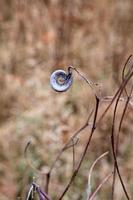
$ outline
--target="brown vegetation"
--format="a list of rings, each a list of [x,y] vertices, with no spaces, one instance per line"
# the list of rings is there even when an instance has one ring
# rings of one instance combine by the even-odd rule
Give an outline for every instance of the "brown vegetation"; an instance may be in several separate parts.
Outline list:
[[[30,0],[4,0],[0,2],[0,105],[0,200],[14,200],[18,197],[24,198],[28,186],[34,176],[43,188],[45,184],[45,176],[40,178],[34,170],[27,166],[24,156],[24,150],[28,141],[31,140],[32,144],[28,155],[34,166],[43,172],[46,172],[60,149],[72,134],[76,130],[82,126],[86,120],[88,115],[88,111],[92,106],[94,99],[91,91],[85,83],[75,74],[75,79],[72,87],[68,92],[61,94],[56,93],[50,88],[49,79],[51,72],[55,69],[62,68],[66,69],[68,65],[73,65],[82,72],[91,80],[101,84],[101,96],[114,95],[121,82],[121,75],[122,67],[126,59],[133,51],[132,43],[133,39],[133,11],[132,0],[118,0],[114,1],[98,0],[74,0]],[[66,200],[71,199],[76,200],[85,198],[86,193],[87,181],[89,168],[96,158],[106,151],[111,149],[110,142],[111,120],[112,115],[111,110],[97,130],[89,149],[89,153],[87,159],[82,166],[80,172],[70,190],[64,198]],[[129,106],[122,128],[122,132],[120,136],[119,154],[118,159],[121,172],[130,195],[133,196],[133,169],[132,150],[133,136],[132,138],[133,122],[132,111]],[[53,200],[59,196],[63,190],[72,172],[72,165],[71,148],[62,155],[54,170],[50,186],[51,196]],[[111,156],[106,156],[96,167],[93,176],[94,188],[109,171],[113,164]],[[106,200],[110,198],[111,192],[111,181],[109,181],[98,194],[100,199]],[[124,200],[125,198],[118,178],[116,181],[115,200]],[[88,129],[83,132],[79,143],[76,149],[78,156],[85,144]],[[122,115],[123,102],[120,103],[118,117]],[[103,102],[100,107],[100,112],[107,106],[108,102]]]

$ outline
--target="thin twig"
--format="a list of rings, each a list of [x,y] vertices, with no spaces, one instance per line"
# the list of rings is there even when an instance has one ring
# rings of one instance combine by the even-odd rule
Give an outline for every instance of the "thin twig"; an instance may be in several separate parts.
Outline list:
[[[123,110],[122,116],[120,120],[118,131],[116,138],[116,159],[118,155],[118,153],[119,140],[121,128],[124,117],[129,103],[131,95],[133,90],[133,85],[130,92],[130,93],[125,104],[125,106]],[[112,200],[114,199],[114,192],[115,186],[116,172],[116,167],[114,162],[114,172],[113,177],[112,192]]]
[[[126,102],[122,115],[119,126],[118,133],[116,139],[116,159],[118,155],[119,136],[122,123],[125,113],[128,103],[130,104],[132,109],[133,109],[132,103],[130,101],[127,90],[126,91],[126,86],[124,89],[126,96]],[[114,199],[114,191],[115,187],[116,171],[116,167],[114,162],[114,172],[113,176],[112,191],[112,200]],[[122,70],[122,82],[124,82],[125,78],[125,70],[129,61],[131,60],[129,59],[133,56],[131,54],[126,61]],[[119,97],[119,101],[120,101],[122,97]],[[129,74],[129,73],[130,72],[126,73]]]
[[[37,173],[41,175],[43,174],[45,173],[43,173],[39,170],[36,168],[35,168],[33,164],[31,164],[30,160],[28,158],[28,153],[27,155],[28,151],[28,150],[31,144],[31,141],[27,141],[29,142],[27,143],[25,148],[24,151],[24,156],[26,160],[27,165],[30,166],[31,170],[32,169]]]
[[[129,96],[127,98],[127,102],[126,100],[125,106],[123,110],[122,116],[120,121],[119,128],[119,132],[120,132],[122,124],[125,114],[126,111],[130,100],[131,95],[133,91],[133,85],[130,91]]]
[[[122,79],[124,82],[125,76],[125,70],[127,66],[127,65],[130,60],[132,56],[132,54],[130,55],[129,56],[126,61],[123,68],[122,73]]]
[[[109,153],[110,152],[106,152],[104,153],[97,158],[92,165],[90,169],[88,179],[88,184],[89,190],[90,192],[91,184],[91,180],[92,172],[95,166],[99,160]],[[90,194],[89,195],[90,197]]]
[[[33,185],[31,185],[27,195],[26,200],[29,200],[31,195],[33,191]]]
[[[123,181],[119,170],[119,166],[118,166],[116,153],[114,139],[114,128],[116,116],[117,106],[118,108],[119,99],[128,82],[131,78],[133,74],[132,70],[130,74],[127,74],[129,75],[125,78],[127,79],[124,79],[122,86],[120,87],[120,91],[117,98],[114,110],[113,119],[112,126],[111,141],[113,154],[115,165],[120,181],[123,188],[123,190],[128,200],[130,199],[130,198],[127,192]],[[114,183],[114,178],[113,180],[113,185]]]
[[[87,126],[88,128],[89,122],[89,121],[93,113],[93,108],[89,115],[87,119],[87,120],[83,126],[72,135],[68,141],[63,147],[58,154],[50,168],[50,169],[46,176],[46,186],[45,191],[48,193],[49,184],[52,171],[55,166],[56,163],[60,158],[62,154],[67,148],[69,144],[74,138],[78,136],[78,134],[82,132]]]
[[[79,72],[81,71],[78,71],[78,69],[72,66],[69,66],[68,68],[68,72],[71,73],[71,69],[72,69],[77,72],[78,75],[89,85],[92,90],[92,91],[97,98],[99,98],[95,91],[94,87],[92,86],[94,85],[98,85],[98,84],[91,82],[93,81],[88,80],[88,78],[87,78],[83,75]]]
[[[73,157],[73,172],[75,168],[75,149],[74,140],[73,142],[73,146],[72,150],[73,154],[72,153]]]
[[[39,185],[37,185],[34,181],[32,184],[37,192],[40,198],[40,200],[50,200],[50,199],[45,192],[43,192]]]
[[[94,132],[95,130],[95,126],[98,112],[99,104],[99,100],[96,96],[96,104],[94,116],[93,124],[90,135],[89,136],[87,143],[81,156],[78,164],[77,165],[77,166],[74,171],[69,182],[65,188],[63,192],[59,198],[57,199],[60,200],[64,197],[64,196],[70,187],[74,180],[76,176],[77,175],[83,161],[89,146]]]
[[[124,81],[126,74],[125,76],[125,71],[128,63],[130,60],[132,56],[131,54],[126,61],[123,68],[122,73],[122,81]],[[128,96],[128,94],[126,88],[124,90],[127,96]]]
[[[108,181],[111,176],[112,176],[113,172],[109,174],[108,174],[99,185],[93,193],[89,198],[88,200],[94,200],[94,199],[96,195],[103,185],[104,184]]]
[[[125,86],[130,78],[132,77],[132,73],[130,74],[129,75],[124,81],[123,81],[115,94],[112,99],[110,103],[101,115],[96,125],[97,127],[99,125],[103,118],[106,114],[107,112],[110,108],[113,103],[117,97],[117,96],[120,92],[122,88],[125,88]]]

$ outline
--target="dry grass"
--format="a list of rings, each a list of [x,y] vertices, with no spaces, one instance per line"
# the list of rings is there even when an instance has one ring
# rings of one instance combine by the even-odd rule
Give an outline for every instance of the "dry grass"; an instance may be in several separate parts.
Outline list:
[[[29,155],[35,166],[44,172],[52,162],[62,145],[67,141],[71,134],[83,124],[87,117],[88,111],[92,106],[94,100],[91,91],[75,73],[75,79],[73,87],[67,93],[61,94],[56,93],[50,88],[49,81],[50,74],[54,69],[61,68],[65,68],[70,64],[78,68],[88,77],[92,80],[102,84],[102,95],[113,95],[120,82],[120,75],[123,63],[129,54],[133,52],[132,42],[133,40],[133,14],[132,0],[118,0],[114,1],[98,0],[71,1],[67,0],[62,1],[58,0],[34,0],[30,1],[26,0],[2,0],[0,4],[0,93],[0,160],[0,200],[15,200],[19,196],[24,197],[28,185],[31,181],[33,176],[38,176],[31,168],[27,167],[24,157],[24,149],[28,141],[32,140],[32,145]],[[87,183],[87,175],[90,166],[97,157],[104,152],[111,149],[110,144],[110,129],[111,111],[106,117],[97,132],[91,144],[87,160],[82,166],[79,174],[69,192],[64,198],[66,200],[71,199],[75,200],[85,198]],[[123,124],[122,133],[120,139],[119,156],[120,168],[129,192],[133,195],[132,186],[133,173],[132,146],[132,127],[133,120],[131,111],[129,109]],[[50,188],[52,199],[56,199],[63,189],[72,171],[71,163],[72,165],[71,149],[63,154],[54,171]],[[94,186],[101,180],[110,169],[112,162],[110,157],[101,161],[94,172]],[[111,180],[99,193],[99,198],[104,200],[109,199],[111,190],[110,186]],[[116,192],[115,190],[116,200],[125,200],[119,181],[117,181]],[[88,129],[82,135],[80,142],[77,148],[77,155],[81,152],[82,148],[86,141],[86,137]],[[44,187],[45,178],[39,178],[40,184]],[[100,108],[101,112],[107,103],[103,103]],[[119,109],[121,115],[121,108],[123,104],[122,102]]]

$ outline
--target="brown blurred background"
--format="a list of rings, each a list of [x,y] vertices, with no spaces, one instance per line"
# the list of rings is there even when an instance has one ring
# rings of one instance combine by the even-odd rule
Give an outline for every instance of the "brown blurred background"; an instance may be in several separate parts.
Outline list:
[[[24,156],[24,149],[28,140],[32,141],[29,157],[32,161],[33,165],[44,172],[52,163],[59,150],[68,139],[72,133],[76,130],[86,121],[89,111],[93,105],[94,98],[92,93],[87,85],[76,75],[73,86],[68,92],[61,94],[54,92],[51,88],[49,82],[49,78],[52,71],[59,68],[66,69],[68,65],[72,65],[76,67],[90,79],[101,84],[102,91],[102,95],[113,95],[121,82],[121,69],[126,59],[133,51],[132,41],[133,41],[133,0],[61,0],[1,0],[0,3],[0,200],[16,200],[17,198],[24,199],[26,191],[34,176],[43,188],[46,177],[38,177],[34,170],[27,166]],[[89,167],[99,155],[106,151],[111,149],[110,144],[110,131],[111,111],[104,120],[97,132],[90,146],[86,161],[83,164],[78,177],[75,180],[73,185],[64,199],[69,200],[85,199]],[[129,111],[124,122],[120,139],[119,156],[119,165],[125,182],[130,195],[133,195],[133,157],[132,146],[133,142],[132,133],[133,114]],[[62,156],[53,173],[52,182],[50,185],[50,194],[52,200],[56,199],[63,190],[72,172],[72,161],[71,150],[67,150]],[[108,155],[99,164],[95,169],[93,175],[93,188],[100,182],[111,169],[112,161]],[[106,200],[111,198],[111,179],[102,189],[98,194],[98,199]],[[115,200],[124,200],[125,197],[118,179],[116,180]],[[89,128],[81,134],[80,144],[76,147],[77,155],[83,148]],[[108,103],[101,105],[100,110],[102,111]]]

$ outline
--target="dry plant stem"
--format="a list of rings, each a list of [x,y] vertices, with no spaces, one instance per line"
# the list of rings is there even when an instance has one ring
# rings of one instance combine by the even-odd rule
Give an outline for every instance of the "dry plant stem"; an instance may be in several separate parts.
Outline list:
[[[38,195],[40,198],[40,200],[45,200],[43,199],[47,200],[51,200],[50,199],[41,189],[39,185],[38,185],[34,182],[32,182],[32,184],[27,195],[26,200],[29,200],[34,198],[34,193],[38,193]]]
[[[61,156],[64,151],[71,147],[73,147],[74,144],[70,145],[68,144],[75,139],[77,135],[83,131],[88,125],[89,127],[89,121],[93,113],[93,110],[92,110],[87,119],[87,120],[83,126],[78,130],[74,133],[67,143],[66,143],[57,156],[55,160],[51,166],[49,171],[46,175],[45,173],[46,177],[46,184],[45,189],[46,193],[48,193],[48,189],[51,175],[52,171],[55,166],[56,162],[60,159]],[[27,155],[29,147],[30,147],[31,141],[29,141],[26,146],[24,151],[24,155],[28,165],[29,166],[38,174],[40,175],[44,175],[44,173],[39,170],[36,168],[35,168],[33,164],[32,165],[28,159],[28,155]],[[78,140],[78,138],[75,143],[75,145],[77,144]]]
[[[122,71],[122,81],[124,81],[125,77],[125,72],[127,65],[130,60],[132,56],[133,55],[130,55],[125,63],[125,64]],[[126,88],[124,89],[127,96],[128,96],[128,94]]]
[[[116,159],[118,155],[119,138],[119,137],[122,125],[123,120],[128,106],[130,99],[133,89],[133,85],[132,87],[129,95],[127,98],[127,102],[126,100],[125,106],[123,110],[122,116],[119,124],[118,132],[116,138]],[[112,192],[112,200],[114,199],[114,193],[115,187],[116,173],[116,167],[114,162],[114,172],[113,177]]]
[[[130,55],[127,60],[123,68],[122,73],[122,81],[124,81],[125,77],[130,73],[132,69],[133,65],[131,66],[127,74],[127,75],[125,75],[125,71],[128,63],[130,60],[132,56],[133,55]],[[133,105],[129,100],[129,103],[131,107],[131,108],[133,112]],[[127,97],[129,96],[127,91],[126,88],[124,90]],[[131,95],[130,94],[130,96],[131,96]]]
[[[34,181],[32,184],[35,189],[34,188],[35,192],[37,192],[40,198],[40,200],[49,200],[51,199],[47,196],[47,194],[42,191],[39,185],[37,185]],[[42,198],[43,195],[43,199]]]
[[[73,172],[75,168],[75,146],[73,143],[73,149],[72,147],[73,155]],[[74,143],[74,141],[72,142]]]
[[[105,115],[108,110],[116,98],[119,93],[119,92],[125,83],[124,80],[122,84],[120,87],[113,98],[111,102],[104,112],[100,118],[98,122],[99,123]],[[50,171],[47,175],[46,188],[47,193],[48,191],[48,187],[50,179],[50,175],[52,170],[55,165],[55,164],[60,157],[63,151],[64,150],[62,150],[57,157],[56,161],[54,162],[52,167],[51,167]],[[92,83],[87,79],[75,68],[71,66],[68,68],[68,71],[70,71],[70,69],[74,69],[87,83],[88,85],[89,83],[89,85],[94,92],[92,85]],[[99,100],[96,94],[95,95],[96,99],[98,99]],[[85,127],[87,126],[83,127],[83,130]],[[92,128],[93,130],[93,127]]]
[[[126,61],[123,68],[122,73],[122,79],[124,82],[125,76],[125,70],[127,66],[127,65],[130,60],[132,56],[132,54],[130,55],[129,56]]]
[[[30,147],[31,143],[31,141],[28,141],[28,142],[25,148],[24,152],[24,156],[26,160],[28,166],[32,167],[30,168],[32,169],[37,173],[41,175],[44,175],[44,173],[40,171],[36,168],[35,168],[33,164],[31,164],[28,158],[28,155],[27,155],[29,147]]]
[[[93,83],[92,83],[82,75],[74,68],[73,68],[89,85],[93,91],[95,95],[96,101],[96,105],[94,117],[93,123],[90,135],[88,139],[88,141],[81,157],[77,166],[74,171],[72,176],[69,182],[64,191],[59,199],[59,200],[63,198],[63,197],[68,190],[70,186],[78,172],[84,158],[91,140],[93,134],[96,128],[99,124],[111,106],[119,94],[122,89],[123,91],[129,79],[131,78],[132,74],[127,74],[130,76],[126,76],[126,77],[120,86],[116,93],[112,99],[110,103],[107,107],[103,113],[100,117],[97,123],[96,124],[97,115],[99,104],[100,99],[96,95],[92,86]],[[57,156],[51,167],[49,171],[46,175],[47,179],[46,184],[46,190],[44,191],[48,192],[48,190],[50,179],[51,174],[52,170],[55,166],[56,163],[59,159],[62,153],[67,149],[69,144],[72,140],[73,139],[82,131],[88,126],[89,126],[89,120],[93,112],[94,111],[92,111],[88,118],[87,122],[76,132],[64,146]],[[115,161],[115,157],[114,155],[114,159]],[[116,158],[116,162],[117,164],[117,160]],[[69,71],[71,68],[70,66],[70,68]],[[118,168],[117,171],[119,170]]]
[[[123,81],[116,93],[112,99],[110,103],[105,110],[99,119],[97,123],[97,125],[100,123],[107,112],[115,100],[121,89],[122,88],[124,87],[125,88],[124,86],[125,84],[124,74],[125,68],[132,55],[130,56],[129,57],[126,62],[124,66],[122,74],[123,74]],[[129,76],[129,73],[128,74]]]
[[[127,192],[124,184],[119,170],[119,166],[118,166],[116,153],[115,146],[114,131],[115,122],[116,118],[116,114],[117,108],[119,101],[119,99],[129,80],[130,80],[133,74],[133,72],[129,73],[131,74],[128,74],[127,78],[123,81],[121,88],[120,86],[120,91],[118,95],[114,110],[113,118],[112,127],[111,136],[111,140],[113,155],[116,169],[121,183],[125,194],[128,200],[130,199],[130,198]],[[114,185],[114,180],[113,183]]]
[[[99,160],[109,153],[110,152],[106,152],[104,153],[95,160],[90,169],[88,179],[88,187],[91,188],[91,180],[92,172],[95,166]],[[90,195],[89,194],[89,196],[90,196]]]
[[[126,85],[128,81],[128,76],[127,79],[124,80],[115,94],[110,103],[107,107],[103,113],[103,115],[102,113],[96,125],[97,127],[99,125],[102,120],[109,109],[117,97],[117,96],[123,87],[124,88],[125,88],[125,84]],[[131,78],[132,74],[130,74],[129,79]]]
[[[125,108],[124,108],[122,116],[120,121],[119,128],[116,140],[116,160],[117,158],[118,147],[119,139],[119,135],[121,128],[123,119],[127,108],[127,106],[129,102],[132,92],[132,87],[129,95],[127,99],[127,101],[125,105]],[[114,162],[114,174],[113,178],[112,191],[112,199],[114,199],[114,188],[115,184],[116,172],[116,166]],[[128,71],[128,76],[131,71],[131,68],[129,72]],[[123,76],[122,78],[123,82],[125,80]],[[123,91],[125,89],[124,87]],[[133,69],[133,66],[132,67]],[[119,97],[120,99],[120,96]]]
[[[119,127],[119,131],[120,133],[121,129],[122,124],[125,114],[126,111],[131,97],[131,95],[133,91],[133,86],[132,86],[129,96],[127,98],[127,102],[126,100],[125,106],[123,110],[122,116],[120,122]]]
[[[94,132],[96,127],[95,124],[96,126],[96,121],[98,112],[99,104],[99,97],[98,99],[95,95],[96,100],[96,104],[94,116],[93,124],[90,135],[89,136],[87,143],[81,156],[79,160],[79,164],[78,162],[77,166],[74,171],[69,182],[61,195],[58,199],[59,200],[61,200],[64,196],[70,187],[74,180],[76,176],[77,175],[83,161],[89,146]]]
[[[124,88],[125,93],[127,97],[126,103],[124,108],[122,116],[120,122],[118,132],[116,139],[116,158],[118,153],[119,138],[120,131],[122,123],[126,110],[128,103],[130,103],[129,101],[130,99],[127,92],[126,88]],[[113,176],[112,191],[112,200],[114,199],[115,182],[116,176],[116,171],[115,162],[114,164],[114,172]],[[126,61],[123,68],[122,73],[122,81],[126,80],[125,79],[125,70],[129,61],[131,60],[129,59],[133,56],[131,54]],[[121,98],[122,97],[119,97],[119,102]],[[128,74],[130,73],[129,71]],[[132,109],[132,106],[131,107]]]
[[[76,137],[77,137],[77,135],[83,131],[87,126],[88,128],[89,122],[89,121],[93,113],[93,110],[92,110],[88,117],[87,121],[85,123],[80,129],[76,131],[73,135],[64,146],[60,151],[55,160],[51,166],[49,171],[46,175],[46,183],[45,190],[47,194],[48,192],[50,179],[52,171],[55,166],[56,163],[60,158],[62,154],[67,148],[70,142]]]
[[[72,144],[68,145],[67,146],[64,150],[66,150],[77,145],[79,141],[79,138],[76,138],[76,137],[72,139]],[[74,140],[75,138],[75,142]]]
[[[93,113],[93,110],[92,110],[88,117],[88,118],[84,125],[71,136],[73,137],[70,137],[70,139],[68,141],[61,150],[57,156],[54,162],[53,163],[53,164],[50,169],[49,172],[50,170],[50,174],[51,172],[54,167],[56,163],[59,159],[64,150],[65,150],[69,147],[68,146],[72,140],[76,137],[78,137],[76,136],[80,133],[88,126],[89,122],[90,119]]]
[[[27,195],[26,200],[29,200],[31,194],[33,190],[33,185],[31,185],[30,189]]]
[[[78,75],[89,85],[92,90],[92,91],[97,98],[98,98],[98,95],[96,93],[94,88],[93,87],[94,83],[90,81],[83,75],[74,67],[73,66],[69,66],[68,69],[68,71],[70,74],[72,69],[77,72]]]
[[[105,96],[101,98],[100,101],[104,102],[108,101],[106,102],[110,102],[114,96]],[[127,97],[122,97],[118,100],[121,101],[125,102],[127,99],[128,95],[125,96]],[[133,100],[133,98],[130,98],[130,100]],[[132,104],[132,101],[131,102]]]
[[[73,145],[69,145],[70,142],[73,141],[76,136],[80,133],[89,125],[89,121],[93,113],[93,110],[92,110],[88,117],[87,121],[86,122],[80,129],[76,131],[66,144],[64,146],[61,150],[57,156],[55,160],[50,168],[49,172],[45,174],[45,175],[46,175],[46,182],[45,191],[48,195],[48,191],[50,179],[52,171],[55,166],[56,162],[60,159],[61,156],[64,151],[71,147],[73,147],[74,143]],[[44,173],[39,170],[33,166],[28,159],[27,153],[30,145],[31,143],[31,141],[29,141],[26,146],[24,151],[24,155],[28,165],[29,166],[38,174],[40,175],[44,175],[44,174]],[[77,143],[76,141],[75,146]]]
[[[46,185],[45,190],[48,194],[48,188],[50,180],[51,173],[53,168],[54,168],[56,163],[59,159],[61,155],[67,147],[67,146],[73,138],[74,138],[82,131],[88,126],[89,120],[93,112],[93,109],[89,116],[86,123],[75,133],[65,145],[59,153],[56,158],[48,173],[46,175]],[[103,114],[101,118],[102,119],[110,107],[117,96],[117,93],[118,95],[120,89],[119,89],[113,98],[110,104],[107,108]],[[33,169],[37,171],[37,173],[41,173],[40,171],[35,169],[35,168],[32,167]],[[96,98],[98,99],[97,96]],[[29,164],[31,167],[30,163]],[[100,120],[99,121],[100,123]]]
[[[63,148],[58,155],[56,159],[53,163],[53,164],[50,169],[48,174],[46,176],[46,192],[48,192],[48,188],[51,174],[51,172],[54,167],[56,163],[59,159],[61,155],[71,140],[72,138],[76,137],[78,133],[79,133],[83,130],[88,126],[88,120],[87,123],[82,127],[81,128],[75,135],[74,133],[74,137],[70,138],[70,140],[68,142]],[[92,83],[86,78],[75,68],[71,66],[68,68],[68,72],[71,73],[71,69],[75,70],[79,75],[80,76],[84,79],[82,80],[85,80],[87,84],[91,87],[92,91],[94,92],[94,89],[92,85],[94,84]],[[121,89],[122,85],[121,86],[116,93],[111,102],[102,115],[97,124],[99,124],[102,119],[105,115],[108,110],[111,106],[114,101],[119,93],[120,89]],[[96,98],[98,99],[97,95],[94,93],[95,95]]]
[[[112,175],[114,173],[109,173],[111,174],[107,175],[104,179],[99,185],[93,193],[88,199],[89,200],[94,200],[94,199],[96,195],[103,185],[104,184],[107,182]]]

